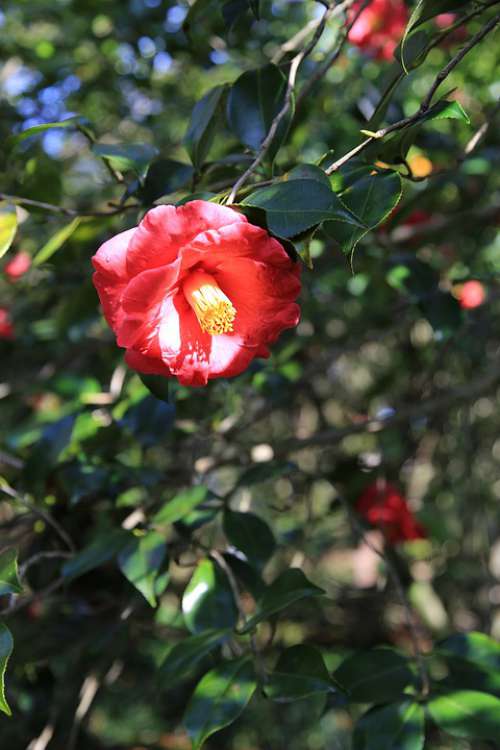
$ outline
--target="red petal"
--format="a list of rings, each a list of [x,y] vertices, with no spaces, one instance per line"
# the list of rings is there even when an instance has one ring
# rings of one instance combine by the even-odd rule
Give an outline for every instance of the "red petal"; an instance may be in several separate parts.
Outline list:
[[[125,356],[125,360],[129,367],[144,374],[159,375],[170,377],[171,374],[168,368],[160,359],[148,357],[132,349],[126,352]]]
[[[109,240],[102,245],[92,259],[93,264],[96,271],[93,276],[93,282],[97,290],[106,320],[114,331],[121,323],[123,316],[121,309],[121,298],[128,279],[126,268],[126,255],[129,242],[136,230],[133,228],[119,234]]]

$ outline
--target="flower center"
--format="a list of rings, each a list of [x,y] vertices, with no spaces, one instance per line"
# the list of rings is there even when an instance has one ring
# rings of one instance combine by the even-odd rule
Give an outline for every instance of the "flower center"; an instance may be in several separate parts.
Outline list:
[[[202,271],[196,270],[189,274],[183,285],[183,291],[187,301],[195,313],[202,330],[212,335],[218,335],[233,332],[233,324],[236,314],[236,310],[230,300],[222,291],[213,277]]]

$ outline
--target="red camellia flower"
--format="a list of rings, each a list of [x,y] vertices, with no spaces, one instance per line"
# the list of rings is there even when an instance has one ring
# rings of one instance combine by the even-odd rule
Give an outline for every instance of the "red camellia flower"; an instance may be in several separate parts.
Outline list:
[[[418,521],[411,511],[405,499],[394,485],[380,480],[367,486],[356,502],[356,510],[369,523],[382,531],[388,543],[394,545],[401,542],[423,538],[427,536],[425,529]]]
[[[281,244],[263,229],[249,223],[246,217],[232,209],[196,199],[179,207],[161,205],[149,211],[139,225],[112,238],[101,246],[92,260],[95,270],[93,278],[107,320],[116,335],[118,345],[126,349],[126,361],[130,367],[142,373],[177,377],[181,384],[192,386],[205,385],[209,379],[236,376],[246,369],[254,358],[269,356],[269,347],[284,329],[298,324],[300,310],[295,301],[300,291],[300,268],[289,257]]]
[[[408,10],[403,0],[373,0],[370,4],[363,10],[351,29],[348,36],[349,41],[358,46],[372,56],[380,60],[389,60],[393,58],[394,52],[402,37],[408,21]],[[358,2],[352,6],[348,16],[348,21],[353,19],[362,4]]]
[[[473,309],[483,304],[486,297],[484,286],[477,280],[471,280],[464,283],[459,290],[458,297],[461,307],[465,309]]]
[[[0,307],[0,339],[4,339],[9,340],[14,338],[14,330],[9,311],[5,307]]]
[[[4,268],[4,273],[10,281],[14,281],[23,276],[29,269],[31,265],[31,256],[26,251],[22,251],[14,255],[6,264]]]

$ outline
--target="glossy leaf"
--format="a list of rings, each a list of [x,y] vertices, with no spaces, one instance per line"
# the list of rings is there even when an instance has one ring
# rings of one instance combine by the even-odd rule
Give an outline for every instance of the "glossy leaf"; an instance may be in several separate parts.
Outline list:
[[[156,596],[162,593],[168,582],[168,574],[164,570],[167,560],[167,547],[164,536],[156,532],[152,531],[144,535],[133,539],[118,556],[118,563],[121,571],[126,577],[141,593],[151,606],[156,606]]]
[[[335,692],[337,687],[327,671],[323,658],[319,650],[311,646],[305,645],[297,645],[285,650],[281,655],[275,668],[269,676],[265,686],[265,694],[270,698],[278,702],[288,702],[309,697],[314,694]]]
[[[121,171],[133,171],[140,178],[144,176],[149,165],[158,154],[158,149],[150,144],[136,143],[138,144],[93,144],[92,149],[93,153],[97,156],[108,161],[113,167]]]
[[[322,596],[324,591],[310,582],[300,569],[292,568],[283,573],[268,587],[257,605],[256,613],[250,619],[241,632],[247,632],[252,629],[260,622],[271,617],[299,600],[306,598]]]
[[[225,86],[216,86],[197,102],[193,109],[190,122],[184,139],[184,143],[194,166],[197,170],[202,166],[208,154],[216,132],[219,107],[223,95],[225,91]]]
[[[256,681],[252,661],[244,657],[240,659],[225,662],[206,674],[198,684],[191,698],[184,717],[184,724],[191,739],[194,750],[199,750],[208,737],[235,721],[245,708],[254,693],[256,686]]]
[[[23,587],[18,575],[17,554],[17,550],[11,548],[0,553],[0,596],[7,594],[17,594],[22,593]]]
[[[496,741],[500,736],[500,698],[477,691],[467,691],[452,691],[434,698],[429,701],[427,708],[432,719],[439,727],[453,736],[471,739],[482,739]]]
[[[10,137],[7,142],[7,147],[15,147],[30,137],[44,133],[47,131],[55,129],[76,129],[89,130],[89,123],[86,118],[78,116],[79,117],[71,117],[65,120],[58,122],[52,122],[39,124],[26,129]]]
[[[313,164],[299,164],[286,173],[283,178],[283,181],[290,181],[300,179],[310,179],[315,180],[323,184],[331,190],[331,186],[330,179],[323,169]]]
[[[242,201],[242,205],[246,205],[263,209],[266,214],[267,225],[270,231],[280,237],[293,238],[308,229],[326,220],[334,220],[359,226],[359,223],[329,187],[319,181],[311,179],[298,179],[285,182],[280,182],[269,187],[258,190],[248,196]]]
[[[159,159],[151,163],[146,174],[143,185],[140,191],[140,197],[145,204],[149,205],[161,197],[175,192],[189,184],[192,179],[194,171],[192,166],[178,161],[167,159]]]
[[[212,560],[205,559],[199,563],[184,593],[182,600],[182,609],[186,625],[192,633],[199,633],[208,629],[216,629],[231,628],[236,625],[238,614],[232,591],[226,576]]]
[[[437,645],[436,652],[446,660],[450,674],[447,683],[461,689],[472,689],[495,694],[500,697],[500,644],[485,634],[477,632],[454,634]]]
[[[425,741],[425,715],[423,707],[409,700],[382,707],[377,707],[365,713],[357,723],[353,739],[353,750],[423,750]]]
[[[276,544],[272,531],[264,521],[252,513],[243,513],[225,510],[223,522],[224,531],[230,543],[244,554],[250,563],[255,564],[257,568],[262,568],[273,554]]]
[[[137,440],[145,447],[150,447],[166,436],[172,429],[175,417],[175,406],[160,400],[152,396],[146,396],[137,403],[132,405],[127,411],[121,421],[121,424],[131,431]]]
[[[361,239],[370,231],[387,218],[398,203],[402,195],[401,178],[396,172],[385,171],[370,174],[357,181],[342,193],[342,201],[357,217],[361,226],[356,226],[340,221],[327,221],[324,225],[325,232],[339,244],[343,252],[348,254],[352,253]]]
[[[17,231],[17,215],[15,206],[0,201],[0,258],[8,251],[13,241]]]
[[[62,566],[62,573],[65,578],[72,579],[81,576],[108,562],[117,556],[130,543],[131,535],[130,533],[121,529],[116,529],[106,533],[104,533],[93,542],[79,552]]]
[[[230,89],[228,97],[227,114],[229,125],[240,141],[247,147],[257,151],[268,133],[273,120],[282,108],[284,103],[287,84],[286,78],[277,66],[269,64],[261,68],[243,73],[235,82]],[[282,118],[272,143],[267,153],[268,158],[273,158],[286,136],[293,116],[293,105],[287,114]]]
[[[7,664],[12,652],[14,643],[10,632],[6,625],[0,622],[0,711],[1,711],[11,717],[12,713],[5,696],[5,675]]]
[[[415,684],[415,678],[407,658],[388,648],[381,648],[354,654],[341,664],[334,674],[335,679],[345,688],[351,701],[361,703],[390,701],[400,699],[406,690]]]
[[[229,636],[231,631],[227,630],[210,630],[197,635],[190,636],[186,638],[172,648],[160,668],[161,672],[160,676],[165,679],[173,677],[177,680],[180,680],[187,675],[211,652],[221,645]]]
[[[426,121],[430,120],[453,119],[462,121],[470,125],[470,119],[460,103],[457,100],[449,101],[445,99],[438,102],[429,109],[421,119]]]
[[[153,523],[157,525],[171,524],[177,521],[181,520],[206,499],[208,492],[207,488],[202,485],[197,485],[177,494],[173,498],[166,502],[153,518]]]
[[[77,217],[68,224],[59,230],[42,246],[33,259],[32,266],[38,266],[47,261],[60,249],[76,230],[82,221],[81,217]]]

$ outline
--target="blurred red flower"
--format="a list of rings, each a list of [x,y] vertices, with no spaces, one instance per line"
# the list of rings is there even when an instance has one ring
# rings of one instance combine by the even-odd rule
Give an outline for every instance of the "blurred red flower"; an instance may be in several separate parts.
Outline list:
[[[476,280],[471,280],[464,283],[459,290],[458,297],[461,307],[465,309],[473,309],[483,304],[486,298],[486,293],[483,284]]]
[[[406,500],[395,486],[387,482],[379,480],[367,486],[356,502],[356,510],[368,523],[382,531],[388,544],[393,545],[406,541],[423,538],[427,536],[425,529],[415,517],[410,509]]]
[[[372,0],[369,6],[363,10],[351,29],[348,36],[349,41],[356,45],[375,58],[381,60],[391,60],[402,37],[408,21],[408,10],[403,0]],[[363,3],[357,2],[351,9],[348,16],[348,21],[352,20]]]
[[[9,280],[14,281],[23,276],[29,269],[31,265],[31,256],[25,251],[20,251],[9,260],[4,267],[4,273],[8,278]]]
[[[210,378],[235,376],[245,370],[254,358],[269,356],[269,347],[283,330],[298,324],[300,310],[295,301],[300,291],[300,268],[289,257],[280,243],[261,228],[250,224],[244,216],[232,209],[208,202],[196,200],[180,206],[159,206],[149,211],[138,226],[113,237],[101,246],[92,261],[96,271],[93,278],[107,320],[116,335],[118,345],[127,349],[126,360],[130,367],[142,373],[177,377],[181,384],[192,386],[205,385]]]
[[[8,309],[0,306],[0,339],[5,339],[9,340],[14,338],[14,329]]]

